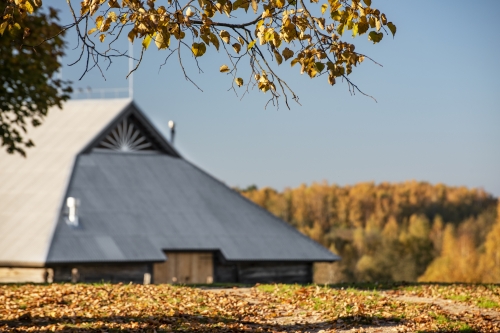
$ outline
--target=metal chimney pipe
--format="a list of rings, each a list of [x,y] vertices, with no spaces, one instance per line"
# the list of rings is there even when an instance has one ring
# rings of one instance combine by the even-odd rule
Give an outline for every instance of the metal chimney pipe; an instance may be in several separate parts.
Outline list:
[[[175,129],[175,122],[171,120],[168,123],[168,125],[170,129],[170,141],[172,145],[174,145]]]
[[[68,209],[68,215],[67,220],[68,224],[76,227],[79,225],[78,212],[79,200],[73,197],[68,197],[66,202]]]

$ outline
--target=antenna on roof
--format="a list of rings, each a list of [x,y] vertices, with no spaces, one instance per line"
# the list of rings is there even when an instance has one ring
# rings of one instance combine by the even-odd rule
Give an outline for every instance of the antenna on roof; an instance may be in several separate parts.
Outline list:
[[[170,140],[170,141],[172,145],[174,144],[175,128],[175,122],[171,120],[168,123],[168,125],[171,131]]]
[[[129,42],[129,72],[130,74],[128,78],[129,82],[129,98],[132,99],[133,99],[133,71],[132,73],[133,67],[133,46],[132,42]]]

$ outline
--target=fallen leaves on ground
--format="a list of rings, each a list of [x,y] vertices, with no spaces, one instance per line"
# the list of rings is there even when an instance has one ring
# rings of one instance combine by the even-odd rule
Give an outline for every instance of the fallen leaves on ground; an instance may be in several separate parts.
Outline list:
[[[493,285],[454,284],[453,285],[427,284],[418,284],[412,286],[400,287],[393,291],[392,294],[397,295],[413,296],[433,298],[440,298],[454,301],[455,302],[463,303],[481,308],[500,310],[500,287]]]
[[[288,332],[332,332],[348,330],[378,332],[398,331],[403,332],[500,332],[500,323],[478,313],[451,314],[435,304],[420,304],[396,300],[387,292],[349,288],[336,288],[315,286],[283,285],[262,285],[244,289],[222,289],[216,290],[167,285],[101,284],[97,285],[69,284],[34,285],[0,285],[0,331],[85,332],[127,331],[134,332]],[[393,293],[420,292],[424,295],[438,293],[442,297],[467,291],[472,305],[475,297],[488,297],[493,300],[497,299],[500,287],[490,286],[483,290],[483,286],[438,286],[428,285],[417,291],[401,288],[394,288]]]

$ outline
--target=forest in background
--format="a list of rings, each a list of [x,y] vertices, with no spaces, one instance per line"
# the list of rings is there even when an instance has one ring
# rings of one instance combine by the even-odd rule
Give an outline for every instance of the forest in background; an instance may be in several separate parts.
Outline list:
[[[395,281],[450,282],[471,282],[500,283],[500,204],[496,198],[481,189],[471,189],[464,187],[453,187],[440,184],[433,185],[425,182],[408,181],[401,183],[361,183],[351,186],[330,185],[326,182],[286,189],[280,192],[270,188],[259,189],[255,186],[237,190],[247,198],[295,227],[301,232],[315,240],[343,258],[340,262],[328,266],[329,282]]]

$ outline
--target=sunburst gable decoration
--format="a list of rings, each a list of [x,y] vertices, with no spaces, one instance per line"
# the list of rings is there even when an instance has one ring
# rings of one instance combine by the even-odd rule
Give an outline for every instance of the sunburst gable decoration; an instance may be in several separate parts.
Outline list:
[[[141,130],[134,120],[130,116],[120,121],[113,130],[110,131],[106,137],[102,140],[97,148],[106,149],[122,152],[126,152],[149,151],[156,150],[153,144]]]

